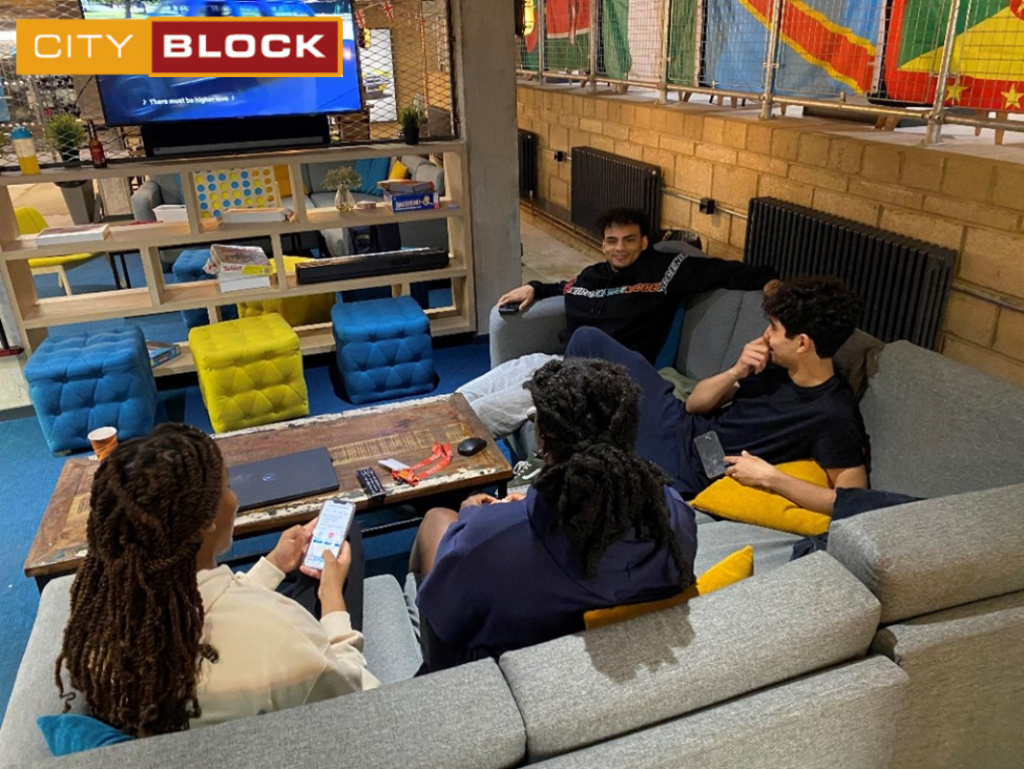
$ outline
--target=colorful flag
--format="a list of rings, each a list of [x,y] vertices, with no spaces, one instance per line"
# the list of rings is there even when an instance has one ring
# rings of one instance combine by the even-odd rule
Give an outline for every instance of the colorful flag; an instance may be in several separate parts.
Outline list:
[[[668,82],[676,84],[696,85],[700,66],[700,31],[703,26],[703,3],[676,1],[670,3]]]
[[[956,37],[951,59],[950,77],[944,85],[946,105],[989,111],[1024,111],[1024,0],[974,0],[969,3],[962,3],[956,25]],[[934,100],[945,32],[951,5],[950,0],[894,0],[886,50],[885,71],[886,96],[891,99],[913,103],[929,104]]]
[[[867,93],[873,89],[881,16],[881,0],[784,0],[779,41],[776,92],[782,94],[834,95],[841,93]],[[773,15],[773,0],[709,0],[707,41],[704,80],[722,87],[756,91],[763,89],[769,33]]]
[[[603,0],[601,20],[601,32],[604,57],[604,74],[611,78],[624,79],[628,76],[635,79],[659,80],[658,61],[661,55],[663,36],[661,17],[662,0]],[[673,5],[689,5],[689,3],[677,2]]]
[[[545,67],[549,70],[589,70],[589,65],[591,0],[548,0],[545,4]],[[535,24],[536,9],[535,0],[528,0],[526,11],[526,29],[520,63],[524,69],[538,69],[539,25]]]

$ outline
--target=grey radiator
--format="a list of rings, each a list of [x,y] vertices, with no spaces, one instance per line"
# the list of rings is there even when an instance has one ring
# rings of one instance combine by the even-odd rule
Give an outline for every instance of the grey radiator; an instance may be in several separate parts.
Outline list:
[[[839,278],[864,299],[864,313],[859,328],[886,342],[904,339],[929,349],[936,349],[956,260],[954,251],[793,204],[769,198],[755,198],[750,201],[744,260],[753,265],[771,265],[784,278],[802,274],[828,274]]]
[[[574,147],[571,151],[572,162],[571,179],[571,222],[599,241],[604,235],[597,230],[596,221],[604,210],[614,207],[628,207],[642,210],[648,215],[652,229],[657,229],[660,224],[660,171],[658,167],[587,147]]]
[[[537,196],[537,134],[519,129],[518,134],[519,193],[520,198],[533,201]]]

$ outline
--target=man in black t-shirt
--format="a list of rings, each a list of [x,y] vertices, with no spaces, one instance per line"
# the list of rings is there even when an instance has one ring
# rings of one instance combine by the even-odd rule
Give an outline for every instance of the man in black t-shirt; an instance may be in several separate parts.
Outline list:
[[[808,509],[831,514],[836,488],[862,488],[868,486],[865,462],[866,437],[852,391],[835,373],[832,357],[854,330],[860,309],[860,300],[839,281],[831,278],[800,278],[784,281],[763,303],[771,322],[763,335],[747,344],[736,363],[724,372],[701,381],[683,405],[648,362],[595,329],[580,329],[571,339],[566,355],[603,358],[624,365],[643,390],[637,453],[661,466],[674,480],[683,497],[694,496],[709,484],[693,441],[695,437],[711,430],[717,433],[730,463],[727,474],[742,484],[779,494]],[[816,460],[828,474],[830,488],[821,488],[778,472],[774,464],[808,458]]]

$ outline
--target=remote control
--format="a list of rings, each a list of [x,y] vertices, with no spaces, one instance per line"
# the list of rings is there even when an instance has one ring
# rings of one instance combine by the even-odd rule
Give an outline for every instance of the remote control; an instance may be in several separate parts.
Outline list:
[[[376,503],[383,500],[386,493],[378,477],[373,469],[368,467],[357,471],[357,476],[360,484],[371,502]]]

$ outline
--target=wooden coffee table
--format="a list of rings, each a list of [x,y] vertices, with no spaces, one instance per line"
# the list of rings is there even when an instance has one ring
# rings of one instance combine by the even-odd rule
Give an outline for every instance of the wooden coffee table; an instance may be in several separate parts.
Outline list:
[[[505,494],[507,481],[514,476],[511,467],[463,396],[453,394],[280,423],[215,436],[228,466],[275,457],[312,448],[328,447],[340,485],[340,491],[237,514],[235,539],[304,523],[316,515],[325,499],[335,497],[355,502],[358,512],[420,500],[450,492],[497,485],[501,496]],[[100,463],[92,459],[69,459],[64,467],[24,565],[25,575],[35,578],[40,589],[52,578],[75,571],[86,554],[86,528],[92,479]],[[391,457],[410,466],[427,458],[436,442],[450,443],[455,454],[449,466],[411,486],[393,481],[388,471],[376,464],[379,459]],[[387,493],[384,502],[372,507],[356,479],[356,470],[373,466]],[[454,449],[461,440],[473,436],[487,439],[487,447],[473,457],[461,457]]]

